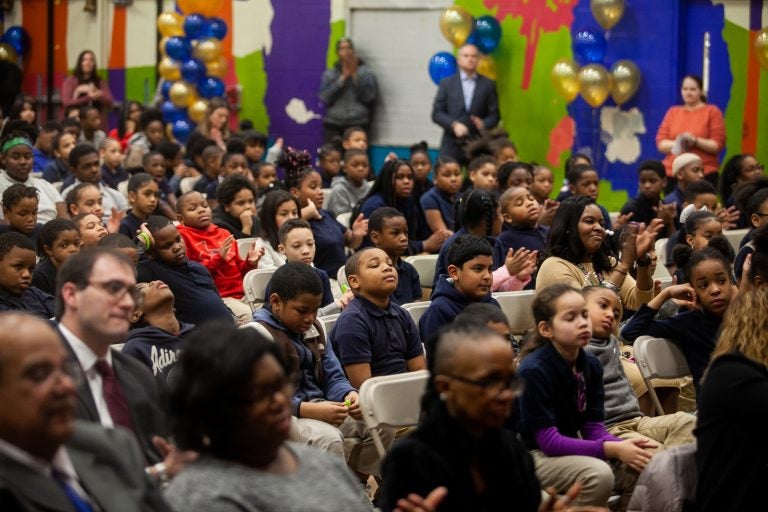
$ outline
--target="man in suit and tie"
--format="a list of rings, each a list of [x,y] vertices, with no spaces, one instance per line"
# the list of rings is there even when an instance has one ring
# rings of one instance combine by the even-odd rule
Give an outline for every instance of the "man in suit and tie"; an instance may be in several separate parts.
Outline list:
[[[73,365],[55,330],[46,321],[21,312],[0,313],[0,435],[0,510],[32,512],[55,511],[67,512],[112,511],[166,511],[170,510],[145,472],[143,455],[132,435],[121,429],[108,430],[94,423],[75,421],[76,391],[71,369]]]
[[[454,157],[464,166],[467,162],[463,149],[464,142],[479,136],[481,131],[494,128],[500,121],[495,83],[488,78],[478,75],[476,71],[479,58],[479,49],[471,44],[466,44],[459,48],[457,61],[459,73],[446,78],[441,81],[433,104],[432,121],[444,129],[439,154]]]
[[[60,331],[72,359],[77,362],[80,379],[77,392],[77,418],[96,422],[107,428],[120,426],[134,433],[142,448],[146,462],[151,464],[147,471],[161,482],[172,477],[192,454],[177,451],[165,438],[164,416],[159,407],[159,399],[155,381],[149,369],[133,358],[110,349],[111,345],[124,341],[130,326],[131,315],[142,295],[137,291],[133,262],[120,251],[100,247],[84,250],[68,259],[58,272],[56,305]]]

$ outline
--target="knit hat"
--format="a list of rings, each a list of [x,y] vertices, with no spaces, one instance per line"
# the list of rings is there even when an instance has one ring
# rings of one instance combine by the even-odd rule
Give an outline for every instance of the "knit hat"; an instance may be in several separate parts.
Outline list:
[[[672,167],[672,176],[676,176],[677,172],[684,167],[689,164],[696,161],[701,161],[701,158],[696,154],[688,152],[689,153],[683,153],[679,155],[674,159]]]

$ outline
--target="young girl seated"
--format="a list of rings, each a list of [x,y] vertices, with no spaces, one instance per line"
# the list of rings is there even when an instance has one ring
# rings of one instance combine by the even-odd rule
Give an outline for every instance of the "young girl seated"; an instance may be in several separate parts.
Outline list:
[[[468,172],[469,186],[464,193],[466,195],[474,189],[478,189],[484,191],[494,192],[498,190],[498,180],[497,182],[498,169],[495,161],[492,156],[485,155],[473,158],[468,165]]]
[[[534,165],[533,170],[533,180],[530,187],[531,193],[540,205],[544,205],[550,198],[553,189],[554,177],[552,171],[547,167],[540,165]]]
[[[351,228],[343,225],[336,220],[331,212],[322,208],[324,194],[321,175],[310,166],[311,158],[306,151],[295,151],[289,148],[285,152],[280,164],[287,173],[286,183],[292,195],[297,198],[301,208],[301,218],[309,222],[317,249],[314,259],[315,266],[326,272],[331,279],[335,280],[339,268],[345,265],[347,257],[344,248],[358,249],[368,230],[368,222],[362,214],[352,221]]]
[[[92,213],[81,213],[73,216],[72,221],[77,225],[81,241],[81,246],[84,248],[97,246],[100,239],[109,234],[99,217]]]
[[[213,211],[213,223],[229,231],[237,240],[256,236],[260,231],[260,225],[256,213],[256,190],[253,184],[245,177],[238,175],[233,175],[223,180],[216,190],[218,204]]]
[[[298,200],[288,192],[281,190],[275,190],[266,195],[263,206],[259,210],[259,218],[261,230],[255,246],[265,251],[258,263],[258,268],[275,268],[285,264],[285,256],[278,251],[279,240],[278,231],[285,221],[292,218],[300,218],[301,209]]]
[[[657,446],[644,438],[623,440],[610,434],[604,423],[604,393],[601,363],[584,349],[592,337],[591,322],[585,299],[577,289],[563,283],[550,286],[540,291],[533,303],[533,313],[536,324],[535,334],[523,348],[518,374],[526,384],[519,405],[521,434],[536,462],[536,473],[543,488],[553,486],[561,493],[575,481],[581,481],[582,492],[575,502],[579,505],[606,506],[608,498],[614,490],[620,491],[627,503],[637,477],[651,458],[649,449]]]
[[[277,178],[277,172],[274,164],[267,162],[258,162],[251,167],[252,178],[257,190],[257,201],[256,205],[258,210],[261,210],[265,195],[272,191],[280,189],[280,183]]]
[[[37,242],[37,250],[39,262],[34,271],[32,278],[32,284],[43,291],[51,295],[56,295],[56,279],[57,271],[68,258],[80,251],[81,240],[77,225],[69,219],[55,219],[45,224],[41,230]]]
[[[677,285],[686,282],[682,271],[682,267],[675,259],[675,248],[682,244],[695,250],[699,250],[708,246],[711,239],[722,234],[722,227],[714,213],[705,209],[700,211],[694,211],[692,205],[685,208],[681,216],[681,227],[674,237],[670,238],[668,243],[675,243],[669,252],[673,263],[668,269],[673,276],[677,277]]]
[[[418,202],[424,194],[433,187],[433,182],[429,179],[429,175],[432,170],[432,163],[429,156],[428,146],[425,140],[415,144],[410,147],[410,155],[409,162],[414,173],[414,185],[413,196]]]
[[[332,182],[341,173],[341,151],[336,145],[330,144],[325,144],[318,149],[318,154],[317,167],[322,179],[322,188],[331,188]]]
[[[737,281],[741,279],[745,258],[754,251],[753,244],[749,243],[752,238],[753,231],[767,224],[768,224],[768,180],[763,178],[755,181],[740,185],[735,192],[736,203],[744,214],[748,220],[750,231],[740,243],[740,248],[734,262],[734,271]]]
[[[512,187],[523,187],[530,190],[533,180],[533,166],[524,162],[507,162],[499,166],[498,173],[498,177],[499,191],[502,193]]]
[[[737,205],[735,194],[736,188],[741,185],[755,182],[761,177],[763,166],[758,163],[754,156],[747,154],[738,154],[731,157],[725,164],[723,168],[720,180],[720,190],[721,200],[726,208]],[[749,216],[740,208],[741,214],[735,225],[736,230],[750,227]]]
[[[122,182],[128,180],[129,176],[128,172],[122,165],[124,156],[121,150],[120,142],[111,138],[104,138],[100,145],[99,155],[102,162],[101,171],[101,182],[113,189],[117,189],[117,185]]]
[[[462,187],[463,177],[458,163],[454,158],[447,156],[441,156],[436,160],[434,175],[434,186],[422,195],[420,201],[427,223],[432,232],[446,230],[453,234],[455,227],[455,202]]]
[[[683,265],[683,271],[686,284],[678,284],[664,289],[647,304],[639,309],[622,330],[622,337],[629,342],[633,342],[638,336],[645,335],[670,339],[679,345],[687,361],[696,387],[698,391],[700,381],[716,342],[725,311],[738,290],[732,282],[730,263],[726,255],[712,247],[705,247],[698,251],[683,245],[677,247],[678,259]],[[656,320],[655,316],[659,309],[669,299],[675,299],[688,309],[672,317]]]
[[[90,213],[101,219],[103,218],[103,201],[101,191],[95,184],[87,182],[83,182],[74,186],[66,195],[65,200],[66,210],[73,218],[78,215]],[[111,215],[106,226],[108,232],[113,233],[119,232],[120,224],[125,214],[124,212],[117,212]]]

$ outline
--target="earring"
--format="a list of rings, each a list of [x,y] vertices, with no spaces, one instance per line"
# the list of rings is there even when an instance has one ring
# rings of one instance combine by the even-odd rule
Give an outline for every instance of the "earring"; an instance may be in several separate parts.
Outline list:
[[[439,397],[441,401],[445,402],[447,398],[447,394],[443,392],[439,394]]]

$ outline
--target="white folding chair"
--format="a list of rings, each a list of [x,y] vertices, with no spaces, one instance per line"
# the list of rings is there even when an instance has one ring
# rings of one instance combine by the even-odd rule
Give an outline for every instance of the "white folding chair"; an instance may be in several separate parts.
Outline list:
[[[659,279],[670,275],[666,267],[667,260],[666,259],[666,253],[668,241],[668,238],[657,239],[655,243],[655,253],[657,257],[657,264],[653,275],[653,279]]]
[[[274,342],[274,338],[270,332],[261,324],[255,321],[253,322],[249,322],[245,324],[240,325],[239,328],[248,328],[256,330],[257,332],[268,340]]]
[[[526,291],[504,292],[496,292],[491,295],[500,304],[501,308],[508,320],[512,334],[522,334],[535,327],[535,322],[532,311],[532,304],[535,297],[535,291],[531,290]]]
[[[655,278],[653,279],[660,281],[661,287],[662,290],[668,287],[672,284],[673,280],[673,276],[665,276],[667,277]]]
[[[266,300],[265,295],[266,288],[276,269],[255,269],[248,272],[244,277],[243,284],[246,299],[252,308],[262,303]]]
[[[341,266],[337,272],[337,281],[342,292],[343,293],[350,290],[348,281],[346,275],[345,266]]]
[[[202,176],[193,176],[191,177],[186,177],[181,179],[179,186],[180,190],[182,194],[192,191],[194,187],[197,182]]]
[[[317,321],[318,321],[323,331],[326,340],[328,340],[331,332],[334,326],[340,315],[341,314],[334,314],[321,317],[317,317]]]
[[[689,376],[691,373],[684,355],[675,343],[667,339],[648,336],[641,336],[632,344],[635,361],[644,380],[650,396],[659,415],[665,414],[657,395],[651,383],[651,379],[657,378],[662,379],[670,379]]]
[[[413,320],[418,330],[418,328],[420,319],[428,308],[431,302],[429,301],[421,301],[423,302],[418,302],[403,304],[402,308],[407,311]]]
[[[347,212],[345,213],[339,214],[336,218],[336,220],[344,226],[349,227],[352,212]]]
[[[256,241],[256,237],[247,237],[249,238],[244,238],[237,240],[238,252],[241,258],[241,259],[245,260],[247,256],[248,252],[253,246]]]
[[[327,210],[327,206],[329,203],[331,195],[331,188],[323,188],[323,197],[322,208]]]
[[[399,428],[417,425],[420,413],[420,404],[429,376],[429,372],[424,370],[401,374],[373,377],[365,380],[359,390],[361,408],[364,420],[370,431],[379,456],[383,458],[387,452],[376,429],[382,427]]]
[[[125,180],[117,184],[117,190],[122,193],[122,195],[126,198],[128,198],[128,181],[130,180]]]
[[[746,235],[749,230],[745,228],[746,229],[741,229],[727,230],[723,232],[723,234],[729,242],[735,252],[739,252],[739,245],[741,241]]]
[[[419,275],[420,283],[423,288],[432,288],[433,284],[435,271],[438,255],[436,254],[431,254],[429,255],[416,255],[405,258],[405,261],[414,266]]]

